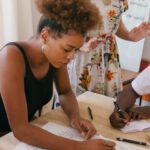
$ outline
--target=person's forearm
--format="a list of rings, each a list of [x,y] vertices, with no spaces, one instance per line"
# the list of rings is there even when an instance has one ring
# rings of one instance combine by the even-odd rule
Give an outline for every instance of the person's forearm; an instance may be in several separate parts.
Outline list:
[[[134,41],[130,36],[130,31],[128,31],[128,30],[122,21],[121,19],[116,35],[120,38],[128,41]]]
[[[66,94],[61,95],[60,98],[60,103],[65,113],[66,113],[70,120],[77,118],[78,118],[80,117],[79,108],[75,95],[71,92],[73,91],[71,91]]]
[[[118,95],[117,99],[118,105],[119,105],[121,109],[126,110],[130,109],[134,104],[136,100],[137,96],[138,98],[139,96],[133,89],[131,84],[130,84],[126,86],[122,92]]]
[[[29,124],[22,127],[21,127],[15,131],[14,132],[15,137],[21,141],[41,148],[53,150],[62,150],[62,148],[66,150],[72,150],[76,143],[75,141],[66,139],[55,135],[48,132],[42,129],[31,124]]]

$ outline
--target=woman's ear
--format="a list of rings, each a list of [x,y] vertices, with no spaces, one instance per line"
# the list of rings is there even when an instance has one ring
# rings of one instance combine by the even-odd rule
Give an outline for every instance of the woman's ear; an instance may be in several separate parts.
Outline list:
[[[44,43],[46,43],[47,42],[49,37],[49,33],[48,29],[44,28],[45,29],[42,29],[41,33],[41,37]]]

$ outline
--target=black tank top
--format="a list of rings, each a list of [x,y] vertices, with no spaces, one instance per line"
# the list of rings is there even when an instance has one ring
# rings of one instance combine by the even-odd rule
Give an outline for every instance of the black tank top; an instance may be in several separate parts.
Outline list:
[[[50,66],[47,75],[43,78],[39,80],[35,78],[32,72],[26,55],[24,51],[26,50],[23,47],[17,43],[11,42],[4,46],[10,45],[14,45],[15,46],[21,51],[24,58],[25,65],[26,69],[24,81],[26,100],[28,112],[28,120],[30,121],[34,115],[36,111],[42,107],[44,105],[51,99],[53,92],[53,83],[56,71],[56,68]],[[8,121],[2,98],[0,94],[0,132],[11,131]]]

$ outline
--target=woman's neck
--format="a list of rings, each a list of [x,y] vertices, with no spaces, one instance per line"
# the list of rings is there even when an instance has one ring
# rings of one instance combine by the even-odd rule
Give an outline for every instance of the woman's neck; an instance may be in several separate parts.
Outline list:
[[[45,64],[48,64],[48,62],[45,56],[42,52],[41,48],[42,46],[42,42],[39,38],[35,36],[36,37],[32,37],[25,41],[24,40],[24,45],[26,50],[26,54],[29,60],[30,64],[34,67],[38,67]]]

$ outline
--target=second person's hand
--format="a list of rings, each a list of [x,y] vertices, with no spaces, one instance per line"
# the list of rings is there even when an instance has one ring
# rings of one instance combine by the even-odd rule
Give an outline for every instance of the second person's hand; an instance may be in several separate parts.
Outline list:
[[[124,112],[124,117],[122,118],[118,112],[114,111],[110,116],[109,119],[112,126],[116,128],[123,128],[130,120],[130,116],[128,115],[129,114],[124,111],[123,114]]]
[[[149,119],[150,117],[150,106],[145,106],[141,107],[135,107],[131,108],[128,112],[129,115],[132,120],[136,120]]]

